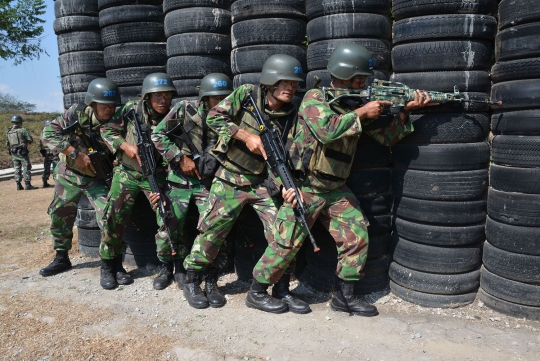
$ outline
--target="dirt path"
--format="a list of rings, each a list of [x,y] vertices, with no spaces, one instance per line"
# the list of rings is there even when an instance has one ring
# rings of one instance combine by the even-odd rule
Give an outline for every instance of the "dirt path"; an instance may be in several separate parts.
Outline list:
[[[285,314],[272,315],[245,308],[244,301],[248,284],[238,281],[234,274],[223,277],[219,284],[227,294],[228,304],[222,309],[195,310],[189,307],[180,290],[172,286],[161,292],[152,290],[153,273],[146,270],[131,270],[136,283],[107,292],[99,287],[99,263],[71,250],[74,267],[71,271],[48,278],[41,277],[37,271],[52,260],[53,254],[48,233],[48,218],[46,211],[52,195],[52,189],[16,192],[12,180],[0,183],[0,360],[168,360],[210,361],[217,360],[322,360],[481,360],[492,361],[525,360],[536,361],[540,359],[540,322],[511,318],[490,310],[477,301],[473,305],[455,310],[428,309],[409,304],[386,292],[368,296],[379,307],[380,315],[374,318],[351,317],[331,311],[327,303],[330,296],[317,294],[301,285],[296,290],[310,300],[313,313],[306,315]]]

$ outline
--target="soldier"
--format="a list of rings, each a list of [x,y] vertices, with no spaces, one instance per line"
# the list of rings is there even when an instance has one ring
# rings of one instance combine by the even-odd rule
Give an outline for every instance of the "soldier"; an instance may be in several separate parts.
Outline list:
[[[22,127],[23,118],[17,115],[12,117],[11,121],[14,125],[8,129],[6,136],[6,143],[9,153],[12,157],[14,172],[14,179],[17,186],[17,190],[22,190],[24,189],[21,184],[21,178],[24,176],[26,190],[32,190],[38,188],[31,185],[31,172],[32,166],[28,154],[29,154],[28,145],[34,141],[28,130]]]
[[[199,93],[199,101],[195,102],[182,101],[176,104],[158,126],[153,130],[152,139],[157,149],[169,164],[169,169],[165,193],[166,198],[170,205],[173,215],[166,221],[171,234],[172,242],[176,250],[176,255],[172,256],[170,247],[162,232],[158,232],[156,239],[158,256],[162,264],[158,277],[154,279],[153,285],[154,289],[161,290],[167,287],[174,276],[179,288],[183,289],[186,273],[183,263],[191,248],[184,232],[184,226],[190,201],[194,202],[202,215],[209,194],[208,190],[212,176],[201,175],[198,168],[202,163],[209,164],[208,160],[214,164],[213,171],[217,165],[217,161],[208,151],[216,142],[218,135],[208,129],[206,122],[208,111],[233,91],[232,82],[225,74],[213,73],[202,78]],[[225,298],[218,292],[217,283],[219,270],[225,265],[227,255],[221,254],[214,262],[215,266],[210,267],[206,279],[205,290],[210,303],[216,307],[222,307],[225,303]],[[193,162],[196,155],[197,163]]]
[[[190,305],[196,308],[204,308],[213,305],[200,288],[202,272],[214,262],[225,239],[245,205],[251,205],[258,214],[264,226],[268,243],[273,242],[275,216],[282,200],[270,195],[279,195],[274,179],[269,177],[265,160],[266,155],[261,142],[257,123],[249,113],[242,110],[241,105],[250,93],[256,101],[258,108],[270,117],[271,125],[277,128],[285,137],[292,124],[296,122],[297,110],[291,103],[299,82],[303,81],[302,67],[298,60],[290,56],[278,54],[267,59],[263,67],[260,80],[260,86],[246,84],[239,87],[224,100],[209,112],[207,123],[219,136],[218,142],[213,149],[213,153],[221,164],[217,171],[211,187],[207,209],[200,219],[198,227],[201,233],[195,241],[192,249],[184,263],[187,273],[183,292]],[[288,280],[284,276],[285,282],[279,287],[274,288],[274,298],[267,293],[267,285],[253,282],[248,297],[247,305],[269,312],[280,313],[289,310],[299,313],[306,313],[310,311],[309,305],[295,297],[289,291]]]
[[[45,146],[42,139],[43,137],[43,131],[48,127],[52,120],[46,120],[44,129],[41,134],[40,139],[40,152],[44,159],[44,168],[42,177],[43,183],[43,188],[47,188],[51,185],[47,183],[51,173],[51,169],[54,171],[59,160],[58,156],[55,156],[49,148]],[[53,177],[54,180],[54,174]]]
[[[115,108],[120,102],[120,96],[116,84],[106,78],[99,78],[94,80],[89,84],[84,103],[74,104],[61,116],[52,121],[42,132],[42,142],[52,153],[60,159],[54,179],[54,190],[53,199],[48,209],[48,213],[51,217],[51,224],[50,228],[53,241],[53,246],[56,251],[56,257],[48,266],[40,270],[41,276],[51,276],[71,268],[68,252],[72,248],[73,227],[80,197],[84,192],[95,210],[99,226],[103,227],[100,221],[107,197],[108,188],[104,180],[95,178],[95,168],[88,155],[88,150],[79,137],[75,136],[73,132],[67,132],[63,130],[77,121],[87,136],[101,141],[98,130],[114,115]],[[119,277],[127,280],[129,276],[119,263],[118,269]]]
[[[293,139],[289,152],[298,180],[297,184],[307,205],[308,224],[310,228],[318,218],[334,238],[338,251],[338,263],[336,273],[340,280],[340,285],[331,302],[331,309],[366,316],[376,316],[378,312],[375,306],[366,303],[354,295],[354,283],[360,280],[367,256],[368,246],[368,223],[362,212],[358,200],[345,184],[350,172],[358,139],[362,132],[362,126],[371,123],[381,115],[384,107],[393,103],[385,101],[372,101],[356,109],[347,109],[329,104],[330,96],[317,89],[312,89],[305,94],[299,110],[298,122],[291,135]],[[253,275],[256,280],[263,284],[271,284],[280,278],[283,271],[294,257],[305,239],[307,231],[296,222],[293,210],[294,194],[284,194],[285,203],[277,215],[275,243],[270,244],[256,266]],[[365,48],[355,44],[346,43],[338,46],[331,55],[328,65],[332,78],[331,86],[335,88],[362,89],[368,76],[373,74],[368,65],[372,54]],[[389,125],[382,128],[364,131],[382,145],[390,146],[412,132],[414,127],[408,119],[410,111],[428,105],[430,97],[416,90],[415,99],[402,108]]]
[[[105,142],[118,159],[119,165],[115,168],[110,191],[103,219],[105,224],[100,249],[100,255],[102,260],[100,284],[105,289],[115,289],[120,283],[114,273],[114,267],[115,261],[121,263],[122,255],[126,249],[126,245],[123,239],[124,230],[128,221],[136,198],[141,190],[148,197],[157,197],[151,191],[148,179],[143,173],[138,152],[136,127],[127,118],[127,113],[132,110],[136,112],[138,121],[154,129],[169,111],[173,96],[177,93],[170,77],[164,73],[152,73],[145,77],[142,88],[142,100],[127,102],[100,131]],[[166,169],[159,154],[156,149],[155,154],[158,164],[158,183],[164,186],[166,178]],[[160,216],[157,223],[161,223]]]

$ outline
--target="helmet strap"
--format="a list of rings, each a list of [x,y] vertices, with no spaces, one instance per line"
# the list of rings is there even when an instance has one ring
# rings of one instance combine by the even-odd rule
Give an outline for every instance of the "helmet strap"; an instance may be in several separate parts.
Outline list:
[[[146,95],[148,96],[144,99],[145,105],[146,103],[147,110],[149,114],[152,118],[161,117],[161,115],[159,114],[152,108],[151,103],[149,97],[149,95]]]

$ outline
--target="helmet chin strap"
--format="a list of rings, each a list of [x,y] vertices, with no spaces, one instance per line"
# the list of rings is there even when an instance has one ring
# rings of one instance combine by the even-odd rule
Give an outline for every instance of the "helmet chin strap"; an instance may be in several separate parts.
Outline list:
[[[144,101],[147,107],[147,109],[151,117],[159,117],[160,115],[152,108],[151,103],[149,99],[149,96],[147,96],[145,100],[144,98]]]
[[[270,90],[270,94],[275,101],[281,104],[284,104],[287,103],[279,99],[274,95],[276,90],[278,89],[274,87],[272,90],[270,87],[265,87],[269,92]]]

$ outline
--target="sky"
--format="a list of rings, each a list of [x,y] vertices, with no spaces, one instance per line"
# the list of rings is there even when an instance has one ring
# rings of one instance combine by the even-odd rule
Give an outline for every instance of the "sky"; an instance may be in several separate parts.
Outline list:
[[[54,12],[54,1],[46,1],[47,7],[46,14],[41,17],[46,21],[43,25],[44,31],[42,38],[42,47],[49,55],[41,54],[40,59],[36,60],[27,61],[15,67],[12,61],[8,61],[0,60],[0,92],[7,93],[16,97],[21,101],[36,104],[36,111],[41,112],[63,112],[63,95],[60,80],[60,75],[58,61],[58,51],[56,37],[53,30]]]

